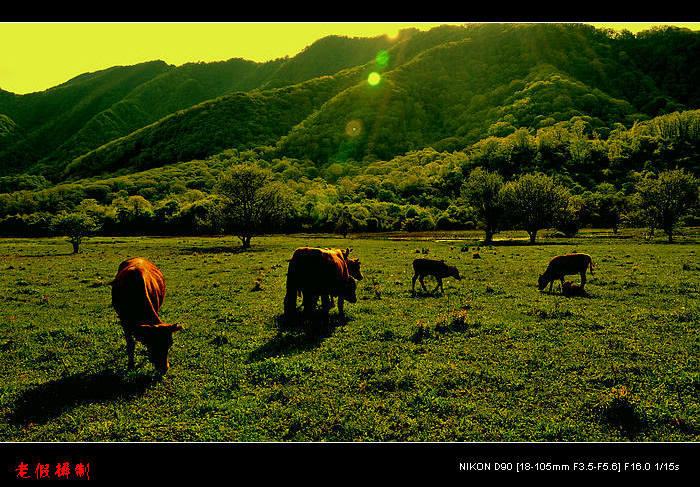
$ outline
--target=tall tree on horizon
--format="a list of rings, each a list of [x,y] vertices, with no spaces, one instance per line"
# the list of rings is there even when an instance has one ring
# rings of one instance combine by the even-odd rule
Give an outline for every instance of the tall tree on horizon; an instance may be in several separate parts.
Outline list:
[[[541,229],[553,226],[556,222],[559,215],[566,211],[570,196],[569,190],[555,181],[553,177],[540,173],[529,173],[521,176],[516,180],[507,182],[503,188],[504,203],[511,217],[513,226],[527,231],[531,244],[535,242],[537,233]]]
[[[662,171],[657,177],[647,176],[637,184],[639,206],[645,213],[648,221],[652,228],[656,226],[664,230],[669,243],[673,243],[673,234],[681,220],[693,206],[698,205],[698,180],[691,174],[681,169]]]
[[[501,191],[503,187],[504,183],[502,176],[498,173],[489,171],[481,167],[477,167],[470,172],[469,177],[462,187],[462,195],[475,210],[480,220],[484,223],[485,237],[484,243],[489,244],[492,242],[493,235],[499,231],[499,227],[502,222],[504,211],[502,196]]]
[[[244,164],[233,166],[222,174],[215,190],[221,198],[222,204],[219,210],[220,217],[224,231],[229,231],[240,239],[244,249],[249,249],[252,237],[268,231],[272,231],[280,227],[290,216],[293,206],[284,186],[275,181],[272,171],[253,165]]]

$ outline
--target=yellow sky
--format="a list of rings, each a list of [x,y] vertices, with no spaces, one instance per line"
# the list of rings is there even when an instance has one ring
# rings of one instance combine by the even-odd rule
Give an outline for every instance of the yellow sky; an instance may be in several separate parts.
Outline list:
[[[200,61],[220,61],[238,57],[259,62],[286,56],[293,56],[318,39],[333,34],[354,37],[369,37],[385,34],[394,37],[400,28],[415,27],[424,30],[446,23],[331,23],[318,23],[0,23],[0,85],[0,89],[20,94],[44,90],[64,82],[82,73],[91,72],[119,65],[130,65],[153,60],[161,60],[174,65]],[[646,29],[654,25],[677,25],[700,31],[700,24],[660,22],[659,23],[611,24],[591,23],[597,26],[606,26],[619,30],[625,28],[633,32]]]

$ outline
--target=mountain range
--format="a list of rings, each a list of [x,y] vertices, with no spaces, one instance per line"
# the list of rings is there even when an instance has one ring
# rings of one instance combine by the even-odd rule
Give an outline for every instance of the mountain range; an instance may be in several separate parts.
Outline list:
[[[462,151],[489,137],[503,137],[522,129],[532,132],[564,122],[583,119],[594,136],[605,138],[613,131],[670,113],[700,109],[700,93],[696,81],[700,73],[700,32],[670,27],[658,28],[636,34],[599,29],[583,24],[470,24],[461,26],[447,25],[426,31],[403,30],[398,37],[351,38],[332,36],[320,39],[295,56],[261,63],[235,58],[226,61],[175,66],[156,61],[86,73],[45,91],[21,95],[0,90],[0,177],[43,176],[49,184],[111,177],[214,156],[228,150],[242,151],[265,147],[277,156],[308,161],[320,169],[336,164],[368,164],[426,148],[441,152]],[[371,84],[367,81],[371,72],[379,82]]]

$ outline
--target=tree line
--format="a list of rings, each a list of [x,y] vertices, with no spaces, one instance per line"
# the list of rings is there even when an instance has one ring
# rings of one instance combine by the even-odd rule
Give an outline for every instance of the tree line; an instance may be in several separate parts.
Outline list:
[[[251,166],[266,171],[266,184],[272,184],[282,200],[291,201],[281,217],[257,226],[259,232],[360,232],[484,229],[488,241],[498,229],[516,228],[525,217],[509,211],[515,198],[525,198],[525,188],[542,195],[554,195],[555,217],[541,217],[542,227],[532,222],[526,230],[531,235],[541,228],[555,228],[567,236],[586,226],[616,229],[623,225],[665,230],[662,216],[670,211],[681,218],[673,224],[697,224],[697,204],[684,203],[685,212],[654,207],[654,181],[665,181],[660,175],[680,167],[693,182],[697,169],[700,110],[661,116],[626,129],[620,125],[604,140],[581,118],[534,131],[521,128],[507,135],[487,137],[463,151],[448,152],[425,148],[386,160],[317,163],[311,160],[281,156],[275,147],[263,146],[247,150],[229,149],[207,159],[180,163],[119,176],[78,180],[55,185],[41,176],[23,175],[0,177],[0,234],[7,236],[48,236],[56,233],[55,219],[58,214],[75,213],[91,217],[100,235],[197,235],[230,233],[233,228],[221,208],[231,206],[220,186],[227,173],[237,167]],[[480,189],[475,181],[488,175],[491,182]],[[546,181],[549,187],[541,189],[529,181]]]
[[[473,169],[461,187],[459,199],[436,219],[434,211],[410,205],[383,206],[336,204],[328,208],[328,227],[323,229],[346,236],[350,232],[362,232],[388,230],[423,231],[444,228],[473,228],[478,225],[484,232],[484,244],[491,244],[495,234],[504,229],[518,229],[527,232],[530,243],[535,243],[538,232],[544,229],[555,228],[566,236],[574,236],[585,224],[598,223],[598,227],[611,228],[615,233],[621,225],[647,226],[652,235],[655,229],[662,229],[671,243],[677,230],[698,206],[698,180],[683,169],[666,170],[657,175],[649,173],[638,180],[635,193],[626,196],[608,184],[599,186],[599,192],[576,196],[551,176],[541,173],[528,173],[506,182],[499,173],[478,167]],[[157,233],[154,229],[170,230],[178,223],[189,230],[182,233],[221,233],[238,236],[244,249],[249,248],[253,237],[266,233],[300,231],[304,218],[293,193],[284,184],[276,180],[272,171],[252,164],[234,165],[222,174],[213,194],[206,202],[200,200],[189,206],[188,217],[183,217],[175,200],[154,209],[147,200],[139,196],[132,196],[113,207],[106,208],[92,200],[84,200],[73,211],[63,211],[32,223],[42,229],[42,234],[67,236],[76,254],[84,238],[98,234],[124,234],[118,230],[121,224],[132,235],[137,228],[143,234]],[[460,224],[465,217],[473,219]]]

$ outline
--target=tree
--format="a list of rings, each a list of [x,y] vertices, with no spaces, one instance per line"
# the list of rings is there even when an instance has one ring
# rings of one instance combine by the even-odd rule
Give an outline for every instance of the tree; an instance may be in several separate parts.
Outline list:
[[[557,229],[564,233],[567,237],[571,237],[575,236],[583,225],[584,210],[585,206],[585,201],[583,197],[578,195],[572,195],[569,199],[566,207],[555,216],[554,223]]]
[[[335,227],[335,231],[340,234],[345,238],[351,229],[353,221],[352,220],[352,216],[348,209],[348,208],[345,204],[340,210],[336,222]]]
[[[620,226],[626,207],[626,198],[622,192],[616,192],[613,186],[608,183],[603,183],[598,186],[597,192],[593,196],[593,200],[596,224],[602,228],[611,228],[616,235]]]
[[[51,229],[55,234],[60,235],[67,236],[69,241],[73,247],[73,253],[76,254],[79,252],[79,246],[85,238],[95,233],[99,230],[99,226],[96,222],[95,218],[84,212],[66,212],[64,211],[55,216],[51,223]]]
[[[668,237],[668,242],[672,244],[674,231],[682,219],[698,202],[698,181],[693,175],[681,169],[662,171],[657,177],[647,176],[637,184],[638,202],[641,210],[646,214],[647,220],[652,227],[656,226],[662,228]]]
[[[272,171],[253,165],[235,165],[221,175],[220,181],[216,186],[216,191],[221,198],[222,204],[219,210],[220,218],[225,231],[229,231],[240,239],[244,249],[250,248],[250,242],[252,237],[266,231],[274,231],[290,217],[293,207],[288,191],[283,185],[274,181]]]
[[[469,177],[462,187],[462,194],[468,202],[475,210],[478,217],[485,224],[485,244],[491,244],[493,235],[498,232],[504,212],[501,195],[501,191],[504,185],[503,178],[496,172],[491,172],[479,166],[471,171]]]
[[[529,234],[530,243],[534,243],[539,229],[548,228],[555,224],[559,216],[567,209],[570,195],[567,189],[556,182],[553,178],[542,173],[523,174],[516,181],[510,181],[503,186],[502,193],[503,201],[510,214],[515,227],[523,229]]]

